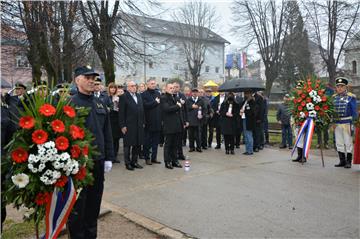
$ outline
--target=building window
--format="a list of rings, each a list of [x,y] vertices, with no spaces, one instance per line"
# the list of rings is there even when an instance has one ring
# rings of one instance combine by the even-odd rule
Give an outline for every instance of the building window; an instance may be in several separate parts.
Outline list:
[[[28,60],[26,56],[24,55],[20,55],[16,56],[16,67],[18,68],[22,68],[26,67],[26,68],[30,67],[29,61]]]
[[[210,71],[210,67],[208,66],[205,67],[205,72],[209,73],[208,72]]]
[[[354,61],[352,63],[352,72],[353,74],[357,74],[357,63],[358,62]]]
[[[149,62],[149,68],[153,69],[153,65],[154,66],[153,62]]]
[[[215,69],[215,73],[219,73],[219,67],[216,67]]]
[[[168,78],[164,77],[162,77],[162,82],[167,82],[168,80]]]
[[[175,63],[174,65],[174,69],[177,70],[179,70],[179,64]]]

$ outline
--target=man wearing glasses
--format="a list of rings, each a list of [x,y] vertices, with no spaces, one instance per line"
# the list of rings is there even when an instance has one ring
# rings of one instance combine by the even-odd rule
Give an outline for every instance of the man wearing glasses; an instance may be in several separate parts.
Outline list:
[[[141,146],[144,142],[144,111],[142,97],[137,92],[136,82],[130,80],[127,84],[127,89],[125,93],[120,97],[119,102],[119,113],[120,127],[122,132],[124,136],[124,158],[126,169],[131,170],[144,168],[138,164],[138,157],[140,152]]]

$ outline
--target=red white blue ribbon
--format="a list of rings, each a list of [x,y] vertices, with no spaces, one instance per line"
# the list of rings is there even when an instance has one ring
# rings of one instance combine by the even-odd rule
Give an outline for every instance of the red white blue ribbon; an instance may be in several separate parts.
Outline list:
[[[73,184],[71,177],[68,177],[68,181],[65,189],[62,193],[59,188],[55,187],[54,191],[51,194],[50,201],[46,207],[46,233],[43,239],[55,239],[63,228],[66,223],[69,216],[74,205],[76,201],[76,191]]]
[[[302,136],[303,137],[304,135],[304,141],[302,146],[300,146],[298,147],[302,147],[303,151],[303,154],[305,158],[308,158],[309,151],[310,151],[313,134],[314,133],[315,123],[313,118],[307,118],[303,124],[302,125],[298,133],[293,150],[292,151],[291,155],[292,157],[295,151],[295,150],[298,146],[299,142]]]

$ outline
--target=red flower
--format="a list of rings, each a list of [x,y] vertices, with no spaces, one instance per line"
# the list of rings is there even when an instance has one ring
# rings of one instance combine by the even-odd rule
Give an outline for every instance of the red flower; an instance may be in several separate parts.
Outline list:
[[[307,99],[306,97],[306,102],[308,102],[308,103],[312,102],[312,99],[308,97]]]
[[[308,94],[309,93],[313,90],[310,86],[308,89],[307,89]]]
[[[302,98],[298,98],[297,101],[299,104],[302,100]]]
[[[306,98],[306,95],[305,94],[301,94],[301,98],[304,99]]]
[[[52,195],[48,192],[43,192],[45,193],[38,193],[35,199],[35,203],[38,205],[40,205],[47,204],[50,200],[50,196]]]
[[[74,158],[78,158],[80,156],[81,152],[81,148],[77,145],[74,145],[72,146],[70,152],[71,150],[71,157]]]
[[[82,150],[82,154],[85,156],[88,156],[89,150],[88,146],[84,146]]]
[[[326,102],[327,101],[327,97],[326,96],[322,96],[321,98],[323,102]]]
[[[28,157],[28,152],[24,149],[20,147],[18,147],[18,148],[13,151],[12,150],[11,156],[14,162],[18,163],[22,163],[27,161]]]
[[[324,94],[324,90],[319,90],[318,93],[319,96],[322,96]]]
[[[74,175],[74,178],[78,180],[83,180],[85,178],[86,174],[86,168],[84,167],[80,167],[78,173]]]
[[[328,105],[324,105],[323,107],[323,111],[324,109],[325,111],[329,109],[329,106]]]
[[[64,123],[60,120],[57,119],[53,121],[52,120],[51,124],[53,131],[60,133],[64,132],[65,131],[65,127]]]
[[[68,180],[68,177],[64,175],[62,175],[57,181],[55,184],[56,187],[64,187],[66,184]]]
[[[32,141],[37,144],[44,144],[47,140],[48,136],[47,132],[46,132],[43,130],[35,130],[32,134]]]
[[[66,137],[62,136],[59,136],[59,137],[55,139],[55,145],[58,150],[66,150],[69,146],[69,141]]]
[[[319,114],[322,116],[326,115],[325,114],[325,113],[322,109]]]
[[[320,86],[321,85],[317,84],[316,83],[315,88],[319,88]]]
[[[40,114],[41,114],[48,117],[54,115],[56,112],[56,108],[50,104],[46,104],[42,105],[39,109]]]
[[[21,117],[19,121],[19,126],[22,128],[26,129],[30,129],[34,127],[35,123],[35,119],[33,117],[29,116],[23,116],[25,117]]]
[[[321,110],[320,109],[320,106],[318,105],[317,105],[313,108],[317,111]]]
[[[64,112],[68,117],[73,118],[76,116],[76,113],[74,109],[70,106],[67,105],[63,107]]]
[[[302,92],[301,90],[298,90],[297,93],[299,96],[303,93]]]
[[[298,110],[300,111],[304,108],[302,106],[298,106]]]
[[[71,125],[70,128],[70,134],[74,140],[79,139],[83,139],[85,135],[85,133],[83,129],[75,125]]]

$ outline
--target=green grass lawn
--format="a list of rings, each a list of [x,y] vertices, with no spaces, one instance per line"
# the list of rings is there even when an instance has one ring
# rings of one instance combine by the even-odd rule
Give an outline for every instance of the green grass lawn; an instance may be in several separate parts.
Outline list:
[[[3,231],[1,235],[1,239],[11,239],[18,238],[16,239],[29,238],[35,238],[35,224],[32,222],[16,222],[10,219],[6,219],[3,226]],[[42,232],[44,231],[45,225],[46,224],[42,223],[40,225],[39,231]]]

